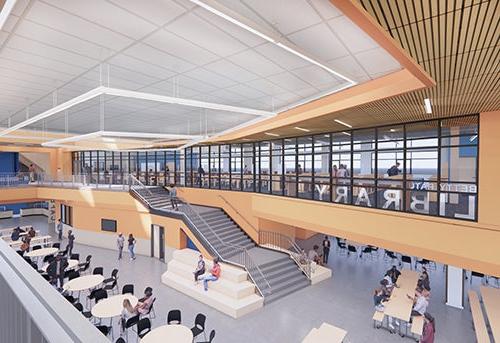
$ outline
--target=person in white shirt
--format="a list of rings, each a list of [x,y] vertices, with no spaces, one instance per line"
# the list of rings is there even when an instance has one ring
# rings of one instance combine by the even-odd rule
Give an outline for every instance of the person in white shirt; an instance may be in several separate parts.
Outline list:
[[[120,260],[122,259],[122,255],[124,246],[124,242],[125,240],[122,233],[119,233],[117,238],[117,242],[118,254],[118,260]]]
[[[128,299],[124,299],[123,302],[123,308],[121,314],[121,318],[122,326],[121,324],[122,332],[125,330],[125,325],[128,319],[137,315],[138,315],[138,311],[133,307]]]

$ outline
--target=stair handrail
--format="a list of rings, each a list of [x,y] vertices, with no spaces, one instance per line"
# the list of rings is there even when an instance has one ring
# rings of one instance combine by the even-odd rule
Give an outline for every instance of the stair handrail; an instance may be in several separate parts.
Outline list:
[[[210,247],[212,251],[216,254],[219,259],[223,262],[239,266],[243,268],[247,271],[247,275],[251,278],[261,296],[266,297],[264,296],[272,293],[272,289],[267,279],[264,275],[261,270],[248,253],[247,249],[241,246],[228,243],[223,241],[219,236],[210,226],[189,203],[182,199],[178,198],[183,205],[179,207],[179,211],[174,211],[163,208],[160,208],[153,205],[131,186],[130,190],[134,192],[139,197],[151,208],[162,211],[174,213],[182,213],[185,219],[190,222],[192,226]],[[197,218],[216,238],[222,245],[239,251],[240,257],[242,257],[242,263],[239,263],[223,258],[219,252],[210,242],[193,221],[190,216],[198,217]],[[253,269],[265,283],[266,289],[264,290],[258,285],[252,274]],[[153,194],[148,190],[150,195]]]
[[[241,246],[225,242],[219,236],[201,216],[198,212],[194,210],[191,204],[181,199],[182,201],[182,210],[188,209],[189,214],[185,213],[187,218],[195,228],[196,226],[189,216],[194,215],[216,238],[222,245],[239,251],[240,257],[242,257],[242,263],[239,263],[225,259],[221,255],[208,241],[204,234],[197,228],[198,231],[203,238],[209,243],[213,250],[223,262],[234,264],[246,269],[247,273],[252,280],[259,292],[264,298],[266,294],[272,294],[272,289],[268,281],[257,264],[253,260],[247,250],[247,249]],[[253,269],[264,282],[265,282],[266,290],[261,289],[252,275]]]
[[[149,188],[144,185],[139,179],[132,174],[128,174],[129,178],[129,186],[131,189],[135,187],[137,187],[139,188],[147,191],[149,195],[152,195],[152,193],[149,189]],[[141,195],[137,192],[138,195],[145,200]],[[147,202],[149,206],[149,202],[145,201]]]
[[[301,258],[303,249],[298,246],[297,243],[288,236],[277,232],[271,231],[259,230],[259,239],[260,245],[276,250],[281,251],[285,250],[307,277],[309,279],[311,279],[311,260],[306,256]]]
[[[237,208],[232,205],[224,196],[220,195],[217,196],[219,197],[229,206],[248,224],[249,224],[252,229],[258,234],[259,230],[256,229],[254,225],[239,212]]]

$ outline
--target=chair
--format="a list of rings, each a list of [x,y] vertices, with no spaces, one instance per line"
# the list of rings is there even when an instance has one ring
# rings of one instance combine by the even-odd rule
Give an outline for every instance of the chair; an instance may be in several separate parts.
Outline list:
[[[401,258],[401,260],[402,264],[407,263],[410,265],[410,269],[412,269],[413,268],[412,259],[411,257],[406,255],[402,255]]]
[[[99,290],[102,290],[102,288],[98,288],[100,289],[95,289],[91,291],[90,292],[88,296],[87,297],[87,304],[90,305],[91,301],[94,300],[95,300],[96,295]]]
[[[114,342],[117,343],[126,343],[126,341],[121,337],[120,337]]]
[[[110,290],[114,290],[114,289],[118,290],[118,286],[117,282],[118,278],[118,269],[113,269],[113,270],[111,273],[111,277],[104,280],[103,283],[107,285],[104,286],[104,289],[108,291]]]
[[[128,341],[128,329],[132,327],[132,328],[138,323],[140,319],[140,315],[138,313],[138,315],[131,317],[126,321],[122,323],[124,331],[126,331],[127,337],[127,343]]]
[[[347,253],[347,248],[345,244],[346,243],[341,242],[339,237],[336,239],[337,243],[337,247],[338,247],[337,251],[341,256],[343,253]]]
[[[132,294],[133,296],[134,292],[134,285],[130,284],[127,284],[123,286],[122,290],[122,294]]]
[[[111,333],[112,336],[113,334],[113,332],[112,327],[107,326],[103,325],[96,325],[96,328],[102,333],[106,336],[107,336]]]
[[[28,264],[32,264],[30,263],[32,262],[30,257],[26,256],[23,256],[23,258]]]
[[[372,260],[373,258],[372,253],[373,249],[369,246],[364,247],[361,251],[360,257],[362,258],[363,255],[368,254],[368,257],[369,255]]]
[[[398,260],[396,259],[398,259],[394,252],[389,250],[385,250],[384,257],[384,259],[385,261],[390,260],[391,264],[394,259]]]
[[[86,272],[89,268],[90,266],[90,260],[91,262],[92,255],[89,255],[86,257],[86,261],[78,264],[79,268],[79,272],[84,273],[82,272]]]
[[[48,255],[43,258],[43,263],[50,263],[56,258],[52,255]]]
[[[209,341],[201,342],[197,342],[200,343],[212,343],[213,340],[215,336],[215,332],[216,334],[215,330],[212,330],[210,333],[209,337]]]
[[[77,271],[69,271],[68,274],[68,280],[72,280],[76,278],[80,277],[80,273]]]
[[[79,312],[81,312],[84,317],[88,319],[92,318],[92,315],[90,311],[84,311],[83,305],[82,304],[78,302],[79,303],[75,303],[74,306]]]
[[[32,251],[38,250],[42,249],[42,246],[40,245],[36,245],[32,247]]]
[[[423,267],[424,266],[428,266],[430,262],[430,261],[426,259],[422,259],[420,260],[416,259],[415,264],[415,269],[417,269],[417,267],[419,264]]]
[[[92,274],[95,275],[103,275],[103,267],[95,267],[93,270]]]
[[[203,333],[205,337],[204,337],[206,341],[205,325],[206,317],[204,314],[198,313],[195,318],[195,322],[193,328],[192,326],[191,330],[193,334],[193,338],[195,338],[202,333]]]
[[[75,260],[79,260],[80,254],[76,253],[72,253],[70,257],[70,259]]]
[[[96,304],[101,300],[104,299],[106,299],[108,296],[107,292],[103,289],[98,289],[95,294],[94,296]]]
[[[137,332],[138,336],[142,339],[145,335],[151,331],[151,323],[149,319],[150,318],[143,318],[142,320],[141,318],[137,324]]]
[[[356,247],[352,246],[353,245],[348,245],[347,250],[348,255],[350,255],[350,253],[354,253],[354,254],[357,258],[357,251]]]
[[[472,270],[470,280],[470,284],[472,284],[472,281],[473,277],[476,277],[481,279],[481,282],[482,284],[485,277],[486,276],[482,273],[477,272],[473,271]]]
[[[69,302],[72,304],[74,304],[75,303],[77,299],[71,295],[67,294],[68,295],[64,295],[64,298]]]
[[[180,325],[181,323],[181,311],[177,309],[176,310],[172,310],[168,312],[167,319],[167,325],[176,324]]]
[[[60,249],[60,243],[53,243],[52,246],[54,248]]]

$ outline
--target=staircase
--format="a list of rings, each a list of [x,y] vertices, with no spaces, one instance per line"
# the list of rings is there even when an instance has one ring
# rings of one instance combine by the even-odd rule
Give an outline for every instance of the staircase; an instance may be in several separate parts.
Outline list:
[[[310,285],[310,280],[287,253],[260,247],[253,241],[239,225],[220,208],[187,204],[180,201],[177,212],[172,209],[169,192],[161,187],[137,187],[131,186],[131,194],[148,207],[152,213],[175,218],[183,220],[188,227],[208,252],[213,256],[218,256],[222,261],[243,267],[247,270],[248,274],[264,298],[264,303],[269,303]]]

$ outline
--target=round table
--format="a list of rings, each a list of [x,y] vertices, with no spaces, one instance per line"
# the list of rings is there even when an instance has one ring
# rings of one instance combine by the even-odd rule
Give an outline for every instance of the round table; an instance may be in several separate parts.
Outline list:
[[[33,250],[25,254],[24,256],[32,258],[33,257],[44,257],[44,256],[56,254],[59,250],[58,248],[41,248],[43,249]]]
[[[67,266],[66,270],[71,270],[75,269],[78,265],[79,264],[79,260],[73,259],[69,259],[71,260],[67,260],[68,264],[68,268]],[[48,263],[42,267],[42,269],[45,273],[46,272],[49,264]]]
[[[87,276],[82,276],[71,280],[62,286],[65,291],[73,291],[77,292],[93,288],[99,285],[104,281],[104,277],[101,275],[85,275]]]
[[[188,343],[192,343],[193,339],[193,335],[191,331],[188,327],[181,325],[164,325],[156,328],[144,336],[140,341],[142,343],[161,343],[165,342]]]
[[[106,299],[103,299],[93,306],[91,310],[92,315],[97,318],[110,318],[121,315],[123,308],[123,300],[128,299],[134,308],[138,302],[138,300],[133,294],[127,294],[119,295],[115,295]]]

